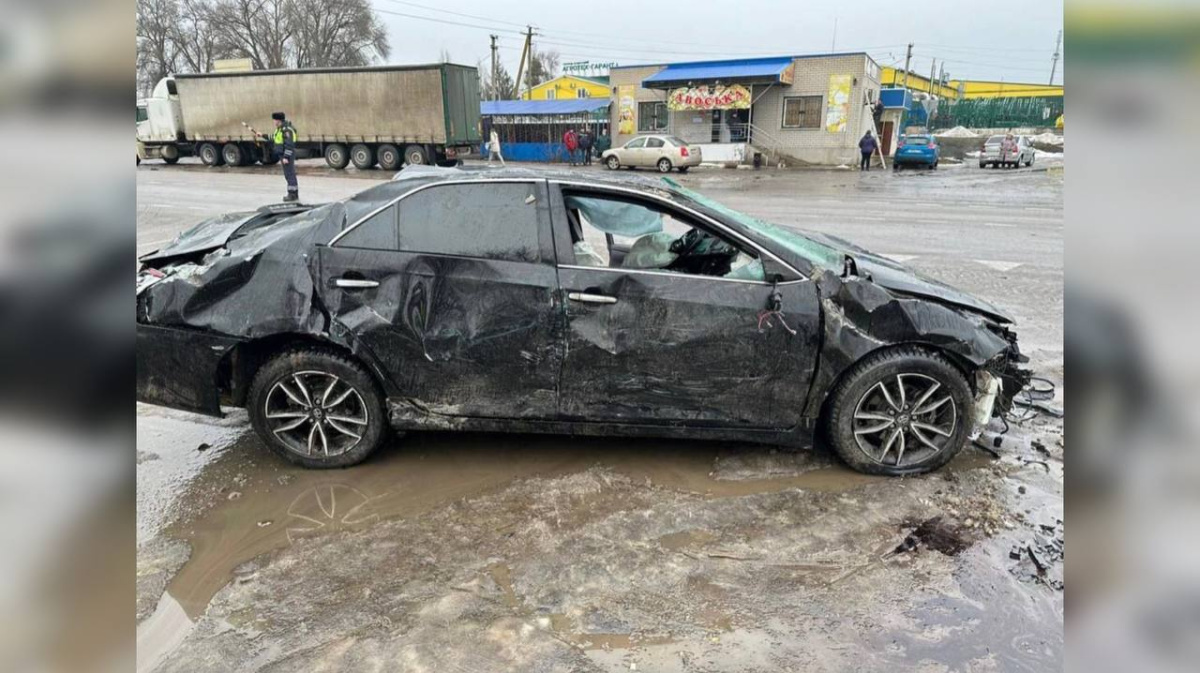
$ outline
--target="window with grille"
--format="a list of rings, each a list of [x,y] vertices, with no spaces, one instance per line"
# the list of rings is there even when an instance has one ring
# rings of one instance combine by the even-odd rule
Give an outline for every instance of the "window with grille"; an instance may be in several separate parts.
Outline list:
[[[801,96],[784,98],[782,128],[821,128],[822,96]]]
[[[652,132],[665,131],[668,127],[668,112],[666,103],[660,102],[641,102],[638,107],[638,132]]]

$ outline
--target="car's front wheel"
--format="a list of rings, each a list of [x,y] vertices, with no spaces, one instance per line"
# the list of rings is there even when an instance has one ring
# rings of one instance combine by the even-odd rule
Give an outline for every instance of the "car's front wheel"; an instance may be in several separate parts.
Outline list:
[[[605,164],[608,169],[613,170],[617,170],[620,166],[620,162],[617,156],[611,155],[605,159]]]
[[[835,451],[853,469],[870,474],[901,475],[927,472],[945,465],[963,448],[969,437],[973,401],[966,377],[952,364],[938,353],[915,347],[903,347],[879,352],[862,360],[848,372],[834,394],[827,419],[828,436]]]
[[[255,376],[247,400],[250,421],[257,433],[273,452],[294,463],[311,468],[347,467],[361,462],[381,444],[388,430],[382,395],[373,379],[362,366],[348,358],[330,351],[304,348],[285,352],[265,364]]]

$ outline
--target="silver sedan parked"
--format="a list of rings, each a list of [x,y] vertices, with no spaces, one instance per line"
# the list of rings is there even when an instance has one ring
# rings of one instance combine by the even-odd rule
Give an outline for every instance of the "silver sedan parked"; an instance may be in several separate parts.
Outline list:
[[[979,162],[980,169],[988,166],[1007,167],[1032,166],[1035,158],[1035,149],[1026,136],[1014,136],[1009,139],[1002,135],[993,135],[987,139],[980,155]]]
[[[689,144],[685,141],[674,136],[660,135],[648,135],[634,138],[621,147],[611,149],[604,152],[601,157],[608,169],[615,170],[619,168],[652,167],[663,173],[669,173],[673,168],[684,174],[690,167],[698,165],[703,161],[700,148]]]

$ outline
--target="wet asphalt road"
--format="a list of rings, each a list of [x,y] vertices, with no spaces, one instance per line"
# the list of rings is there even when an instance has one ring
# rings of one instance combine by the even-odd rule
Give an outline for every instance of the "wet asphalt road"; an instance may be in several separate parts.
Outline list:
[[[1052,545],[1062,534],[1062,424],[1042,417],[1015,427],[1001,443],[999,460],[970,448],[939,474],[900,480],[862,477],[821,454],[798,454],[727,444],[426,433],[413,436],[360,467],[334,472],[301,471],[272,458],[248,432],[243,412],[216,420],[138,405],[138,670],[598,670],[887,670],[910,669],[1044,670],[1062,664],[1062,563],[1051,557],[1049,575],[1037,575],[1026,556],[1009,557],[1015,545]],[[1061,164],[1041,162],[1040,170],[980,170],[971,165],[921,172],[695,170],[679,182],[765,220],[836,234],[988,299],[1013,314],[1037,372],[1062,382],[1063,217]],[[138,253],[146,253],[206,216],[263,205],[283,195],[277,170],[151,165],[138,168]],[[387,176],[380,172],[334,173],[313,162],[301,162],[301,192],[306,202],[344,198]],[[939,514],[953,523],[971,546],[955,557],[927,549],[889,555],[918,522]]]

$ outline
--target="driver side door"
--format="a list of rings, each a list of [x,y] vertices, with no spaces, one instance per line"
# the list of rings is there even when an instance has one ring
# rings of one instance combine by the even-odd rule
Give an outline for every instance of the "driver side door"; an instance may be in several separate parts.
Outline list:
[[[744,241],[730,241],[729,231],[716,229],[695,214],[672,208],[669,203],[632,192],[551,183],[551,197],[556,257],[566,320],[564,357],[559,387],[559,415],[566,420],[705,427],[788,428],[799,423],[819,348],[819,303],[813,283],[771,259],[760,259],[780,276],[780,283],[625,267],[616,255],[603,255],[607,266],[577,265],[572,246],[576,240],[612,242],[613,223],[589,221],[599,232],[586,232],[577,212],[569,212],[563,195],[605,198],[711,232],[756,258],[763,253]],[[776,288],[782,296],[786,329],[778,318],[767,325],[761,315]]]

